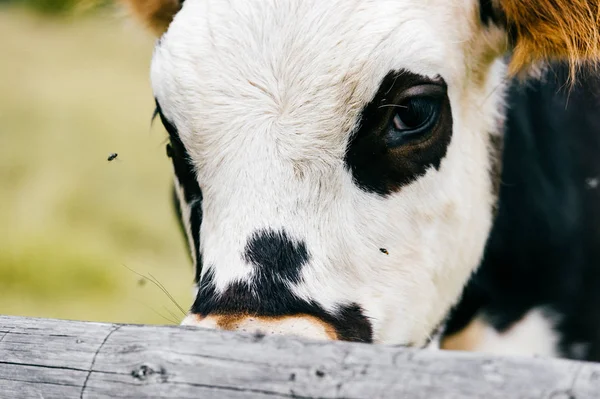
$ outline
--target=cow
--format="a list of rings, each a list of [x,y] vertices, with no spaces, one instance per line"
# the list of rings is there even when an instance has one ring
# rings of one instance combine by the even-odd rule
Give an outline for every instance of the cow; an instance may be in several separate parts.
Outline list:
[[[404,346],[466,350],[600,360],[600,264],[600,119],[598,115],[600,81],[592,67],[600,52],[600,8],[597,0],[420,0],[122,0],[157,36],[150,69],[157,114],[168,132],[167,155],[172,159],[177,209],[195,268],[195,299],[182,324],[208,328]]]

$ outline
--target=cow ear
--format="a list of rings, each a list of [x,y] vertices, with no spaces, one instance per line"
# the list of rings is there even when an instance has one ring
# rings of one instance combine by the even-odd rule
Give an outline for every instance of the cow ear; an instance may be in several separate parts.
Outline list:
[[[568,61],[571,66],[571,77],[572,79],[578,65],[586,61],[597,61],[600,57],[600,0],[481,0],[483,9],[492,7],[496,9],[496,14],[505,26],[507,31],[512,49],[512,58],[509,70],[512,74],[519,73],[531,65],[542,61],[559,60]]]
[[[167,30],[175,15],[182,7],[183,0],[121,0],[131,11],[138,18],[159,37],[161,35]]]

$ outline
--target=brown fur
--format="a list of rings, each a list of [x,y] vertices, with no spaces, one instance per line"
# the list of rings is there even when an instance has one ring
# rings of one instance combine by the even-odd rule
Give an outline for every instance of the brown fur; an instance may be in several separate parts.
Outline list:
[[[219,329],[234,331],[239,329],[239,324],[246,319],[254,319],[259,320],[265,323],[273,323],[275,324],[286,319],[301,318],[309,319],[314,324],[322,326],[326,334],[330,340],[339,340],[338,334],[332,326],[318,318],[310,315],[304,314],[289,316],[280,316],[276,317],[262,316],[252,316],[244,314],[228,314],[224,315],[207,316],[210,318],[214,318]]]
[[[158,36],[162,35],[167,29],[174,17],[181,7],[181,2],[178,0],[121,0],[121,2],[127,5],[135,16],[137,17],[153,31]]]
[[[444,337],[440,346],[442,350],[465,351],[475,351],[477,347],[481,342],[485,331],[486,325],[481,319],[475,318],[471,323],[462,330],[450,336]]]
[[[500,13],[504,19],[514,46],[513,56],[509,70],[511,74],[516,74],[537,62],[557,59],[568,60],[571,66],[571,76],[573,77],[577,67],[581,62],[600,58],[600,0],[493,0],[493,4],[501,9]],[[158,35],[164,33],[181,6],[180,0],[120,0],[129,6],[133,13]]]
[[[509,70],[512,74],[520,72],[538,61],[561,60],[568,60],[571,66],[571,78],[573,78],[577,68],[582,62],[592,60],[596,61],[600,56],[600,0],[499,0],[514,48],[512,60]]]

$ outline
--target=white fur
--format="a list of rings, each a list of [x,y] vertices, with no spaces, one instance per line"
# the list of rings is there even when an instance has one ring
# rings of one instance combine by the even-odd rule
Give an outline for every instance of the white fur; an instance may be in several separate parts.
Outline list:
[[[478,343],[471,349],[475,351],[500,355],[538,356],[555,357],[559,357],[558,348],[559,337],[555,329],[557,320],[548,313],[540,309],[534,309],[527,313],[520,321],[516,323],[507,331],[499,334],[494,328],[488,325],[484,329],[483,334],[480,338]]]
[[[164,112],[175,125],[196,166],[204,198],[201,246],[206,270],[213,268],[218,291],[226,288],[231,282],[252,279],[253,269],[242,257],[248,238],[259,229],[285,230],[289,236],[305,242],[311,257],[302,274],[303,283],[292,288],[298,296],[314,301],[333,313],[340,304],[358,303],[372,321],[375,342],[422,345],[456,300],[467,279],[480,260],[491,222],[492,191],[489,174],[488,135],[496,130],[502,90],[498,90],[505,69],[501,62],[488,56],[499,42],[497,34],[484,32],[477,22],[476,0],[235,0],[225,1],[187,0],[154,53],[152,68],[152,86]],[[439,170],[431,169],[424,176],[387,198],[364,192],[354,182],[343,161],[345,149],[362,107],[373,97],[383,77],[392,70],[402,69],[432,77],[439,75],[447,82],[454,123],[452,141]],[[378,248],[387,248],[389,255],[382,254]]]

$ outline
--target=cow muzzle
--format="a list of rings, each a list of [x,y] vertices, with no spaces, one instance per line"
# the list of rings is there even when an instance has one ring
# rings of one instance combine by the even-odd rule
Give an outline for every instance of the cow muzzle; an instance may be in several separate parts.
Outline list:
[[[235,331],[249,333],[271,335],[289,335],[318,340],[339,340],[338,335],[334,327],[328,323],[312,315],[296,315],[272,317],[237,314],[209,315],[204,317],[196,314],[190,314],[182,321],[181,325],[202,327],[203,328]]]

